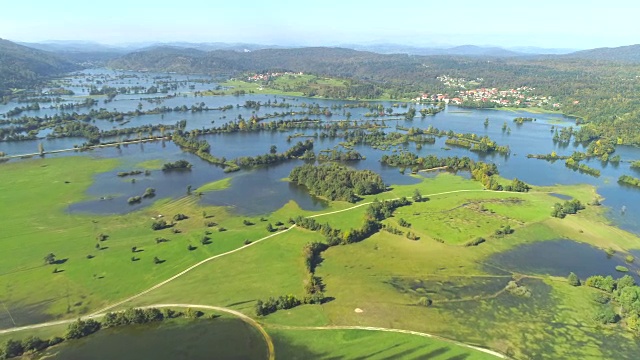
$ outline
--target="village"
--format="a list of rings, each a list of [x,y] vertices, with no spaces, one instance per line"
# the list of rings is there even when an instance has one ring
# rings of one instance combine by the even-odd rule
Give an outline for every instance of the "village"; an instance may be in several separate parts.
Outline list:
[[[423,93],[413,100],[417,102],[440,101],[454,105],[469,105],[473,107],[550,107],[557,109],[561,107],[561,103],[553,102],[551,96],[541,96],[534,94],[535,88],[527,86],[520,87],[513,89],[503,90],[496,88],[487,88],[481,87],[470,89],[467,88],[479,85],[485,79],[479,78],[469,81],[463,78],[455,78],[444,75],[437,78],[440,82],[452,89],[452,94],[435,94]]]
[[[268,81],[274,78],[290,75],[291,76],[301,76],[305,74],[302,72],[270,72],[272,73],[266,72],[268,73],[258,73],[251,75],[247,77],[246,81],[252,82],[261,81]]]

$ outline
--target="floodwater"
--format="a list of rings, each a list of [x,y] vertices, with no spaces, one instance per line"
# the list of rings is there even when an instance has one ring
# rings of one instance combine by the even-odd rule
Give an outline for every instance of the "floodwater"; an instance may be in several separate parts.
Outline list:
[[[582,280],[594,275],[610,275],[615,278],[628,274],[638,278],[637,272],[640,268],[636,262],[630,263],[625,262],[625,254],[617,253],[610,256],[603,250],[587,244],[565,239],[539,242],[521,245],[510,250],[492,255],[486,262],[488,272],[498,269],[529,274],[545,274],[566,277],[570,272],[574,272]],[[626,273],[616,271],[615,266],[626,266],[630,271]]]
[[[83,339],[68,341],[47,351],[43,358],[61,360],[100,360],[105,359],[134,360],[141,359],[170,360],[249,359],[268,359],[267,348],[264,339],[258,331],[241,320],[237,319],[192,320],[188,323],[171,321],[158,324],[135,325],[116,328],[104,329]]]
[[[552,141],[552,129],[575,125],[571,119],[558,114],[535,114],[524,111],[470,110],[449,106],[444,112],[423,118],[417,117],[412,121],[386,119],[387,131],[396,131],[395,126],[426,128],[432,126],[441,129],[488,136],[499,144],[511,146],[511,156],[477,154],[457,147],[445,150],[444,138],[438,138],[435,144],[423,144],[421,151],[412,144],[383,151],[360,145],[355,149],[366,156],[366,160],[348,164],[359,169],[370,169],[380,173],[387,184],[411,184],[417,180],[378,163],[381,156],[392,151],[407,150],[423,155],[464,156],[497,163],[501,175],[507,178],[518,178],[533,185],[571,184],[586,183],[596,186],[599,194],[605,198],[602,204],[609,209],[609,218],[624,229],[640,234],[640,189],[620,186],[616,181],[621,174],[640,175],[630,168],[628,161],[640,159],[640,148],[617,146],[616,153],[624,160],[619,165],[605,164],[595,159],[584,162],[602,172],[598,178],[567,169],[562,161],[551,162],[525,158],[528,153],[537,154],[555,152],[559,155],[569,155],[575,150],[584,150],[580,144],[560,145]],[[183,196],[189,184],[195,189],[202,184],[232,176],[231,188],[203,195],[202,200],[206,204],[231,206],[241,214],[259,214],[274,211],[290,200],[296,201],[302,208],[312,210],[322,209],[324,204],[297,187],[281,181],[296,166],[303,162],[295,160],[281,164],[226,174],[219,168],[183,152],[170,141],[126,146],[120,149],[108,148],[79,153],[71,152],[48,156],[82,155],[98,158],[120,158],[123,164],[111,173],[98,175],[94,184],[87,192],[94,200],[70,206],[70,212],[123,213],[150,205],[148,200],[133,206],[127,204],[126,199],[143,193],[146,187],[154,187],[161,198]],[[349,111],[351,120],[367,119],[368,108],[338,108],[355,101],[345,101],[259,94],[239,96],[193,96],[196,91],[217,89],[218,83],[205,76],[126,72],[92,68],[62,80],[65,87],[74,90],[76,96],[61,96],[68,102],[81,102],[88,93],[88,86],[95,84],[117,87],[148,86],[166,83],[176,86],[167,93],[175,97],[148,101],[168,94],[142,94],[118,95],[113,102],[104,103],[105,96],[95,98],[100,101],[93,108],[123,111],[146,110],[161,106],[172,107],[204,103],[209,109],[230,105],[232,109],[197,112],[173,112],[157,115],[145,115],[129,118],[124,125],[99,119],[93,123],[101,129],[122,128],[156,123],[173,124],[182,119],[186,120],[188,130],[221,125],[232,120],[276,112],[305,111],[310,105],[331,109],[333,116],[309,115],[310,119],[328,121],[345,120]],[[281,152],[306,137],[287,139],[293,132],[312,136],[315,130],[294,130],[289,132],[215,134],[202,136],[210,142],[212,155],[229,158],[266,154],[272,144]],[[149,176],[136,176],[134,185],[129,178],[117,178],[115,172],[134,170],[137,163],[154,159],[169,161],[186,159],[195,165],[190,172],[166,173],[156,170]],[[10,155],[36,152],[39,142],[48,150],[71,148],[86,141],[82,138],[44,139],[34,141],[0,142],[0,150]],[[264,106],[257,110],[243,107],[248,100],[288,104],[288,108]],[[339,146],[339,140],[315,139],[315,152]],[[19,115],[50,115],[63,110],[43,108],[51,104],[43,104],[41,110],[25,112]],[[511,121],[518,116],[536,118],[533,122],[517,125]],[[0,106],[1,114],[26,103],[10,103]],[[72,111],[85,114],[90,108],[77,108]],[[388,108],[393,102],[372,102]],[[502,131],[502,125],[506,122],[511,131]],[[394,108],[397,113],[407,111],[401,108]],[[483,123],[487,117],[490,123],[486,128]],[[289,115],[283,119],[301,118]]]

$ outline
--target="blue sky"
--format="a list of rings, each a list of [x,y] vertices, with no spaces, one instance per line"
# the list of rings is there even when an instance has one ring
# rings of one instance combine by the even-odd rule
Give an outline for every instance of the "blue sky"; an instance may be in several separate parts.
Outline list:
[[[541,0],[530,2],[509,0],[409,1],[359,1],[337,0],[314,1],[274,0],[268,1],[246,0],[241,1],[189,0],[180,1],[118,0],[97,1],[85,0],[29,0],[5,2],[0,8],[0,37],[17,41],[69,40],[86,40],[112,44],[124,43],[185,41],[194,42],[244,42],[289,45],[335,45],[347,43],[393,43],[413,45],[495,45],[508,47],[529,46],[579,49],[640,43],[640,25],[637,17],[640,12],[640,2],[632,0],[600,1],[585,0],[581,1]]]

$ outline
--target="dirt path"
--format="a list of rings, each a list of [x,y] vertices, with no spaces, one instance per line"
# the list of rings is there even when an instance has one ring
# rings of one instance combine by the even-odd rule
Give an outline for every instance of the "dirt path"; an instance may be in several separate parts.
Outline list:
[[[376,327],[356,326],[328,326],[308,327],[286,326],[277,326],[270,326],[270,327],[289,330],[298,330],[302,331],[317,330],[356,330],[377,331],[399,333],[413,335],[445,341],[459,346],[489,354],[502,359],[507,359],[507,357],[501,353],[484,348],[467,344],[432,334],[399,329]]]

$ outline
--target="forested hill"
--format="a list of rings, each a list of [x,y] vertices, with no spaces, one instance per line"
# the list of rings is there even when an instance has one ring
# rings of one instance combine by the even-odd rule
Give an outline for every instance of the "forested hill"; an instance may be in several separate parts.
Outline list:
[[[580,51],[565,55],[565,57],[585,59],[624,62],[640,63],[640,45],[634,45],[611,48],[600,48]]]
[[[170,71],[213,74],[229,74],[248,71],[279,70],[287,70],[308,72],[350,78],[369,78],[374,77],[378,80],[384,80],[391,69],[393,79],[397,79],[401,74],[414,74],[420,69],[421,63],[417,58],[406,55],[386,55],[340,48],[315,47],[291,49],[266,49],[249,52],[240,52],[224,50],[217,50],[206,52],[193,49],[166,47],[159,47],[128,54],[109,63],[109,67],[135,70]]]
[[[80,67],[51,53],[19,45],[4,39],[0,39],[0,94],[12,88],[24,88],[40,80],[44,77],[75,70]]]

